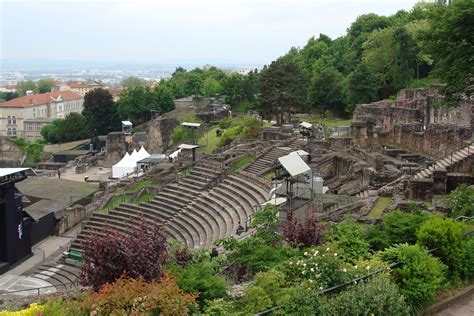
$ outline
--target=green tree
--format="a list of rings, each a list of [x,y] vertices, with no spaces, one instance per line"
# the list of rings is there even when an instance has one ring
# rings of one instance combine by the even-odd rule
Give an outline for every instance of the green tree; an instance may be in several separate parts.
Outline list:
[[[343,114],[344,112],[343,81],[343,76],[332,66],[326,65],[322,63],[318,63],[314,67],[313,75],[310,84],[308,91],[308,103],[311,109],[324,113],[329,110],[333,113],[339,114]]]
[[[116,104],[114,102],[112,96],[108,90],[102,89],[94,89],[86,94],[84,97],[84,101],[83,108],[84,106],[83,114],[88,121],[90,126],[95,133],[99,135],[105,135],[111,132],[120,130],[121,126]]]
[[[37,83],[37,88],[39,93],[44,93],[51,92],[51,91],[55,84],[55,81],[52,79],[45,79],[43,80],[39,80]]]
[[[306,85],[305,76],[296,62],[291,60],[278,60],[271,63],[269,67],[262,70],[260,74],[259,81],[260,93],[259,98],[261,110],[266,116],[271,117],[275,115],[278,126],[282,124],[284,120],[284,114],[288,113],[290,117],[292,111],[296,109],[300,109],[305,105]]]
[[[121,83],[122,87],[127,88],[141,87],[145,87],[146,86],[146,82],[143,80],[135,76],[130,76],[125,78],[121,81]]]
[[[136,123],[144,122],[149,113],[147,113],[148,105],[146,104],[147,100],[146,93],[147,90],[143,87],[138,86],[127,89],[120,94],[120,98],[117,102],[118,112],[121,118],[126,119],[132,120]]]
[[[11,100],[16,98],[20,96],[19,95],[18,92],[0,92],[0,102],[3,102]]]
[[[59,143],[60,141],[59,130],[59,126],[60,126],[63,119],[55,119],[54,121],[43,126],[40,132],[45,141],[49,143]]]
[[[86,139],[92,137],[93,132],[92,131],[88,121],[83,115],[79,113],[74,112],[67,115],[64,120],[61,121],[58,128],[59,140],[62,142],[68,142],[78,140]]]
[[[472,94],[472,79],[474,72],[474,6],[471,0],[455,0],[450,6],[438,5],[431,15],[429,21],[431,26],[430,30],[426,34],[429,51],[435,59],[435,73],[437,77],[442,79],[448,85],[441,90],[445,95],[447,103],[451,105],[457,104],[461,97],[458,93]]]
[[[374,77],[365,63],[360,63],[355,69],[354,71],[350,73],[346,79],[345,83],[346,105],[345,111],[351,114],[355,108],[357,104],[369,103],[377,100],[377,88],[375,84],[375,79]]]
[[[184,90],[187,96],[188,95],[193,95],[198,96],[196,95],[201,95],[203,90],[203,80],[202,76],[198,73],[194,72],[191,72],[186,75],[186,81],[184,85]]]
[[[16,84],[17,91],[19,96],[25,96],[28,90],[29,91],[33,91],[33,93],[38,93],[38,88],[36,84],[33,81],[29,80],[27,81],[21,81]]]
[[[173,92],[165,85],[163,85],[159,84],[161,85],[156,86],[154,90],[155,94],[154,95],[156,99],[156,104],[158,108],[161,113],[165,113],[174,110],[175,106]]]
[[[413,79],[414,73],[414,62],[416,59],[414,42],[408,33],[405,27],[398,27],[394,30],[393,37],[393,42],[395,51],[394,56],[392,73],[393,79],[393,88],[397,91],[408,86],[409,82]]]
[[[203,86],[202,91],[204,96],[212,97],[218,94],[222,91],[222,88],[219,82],[215,79],[211,77],[207,77],[203,82]]]

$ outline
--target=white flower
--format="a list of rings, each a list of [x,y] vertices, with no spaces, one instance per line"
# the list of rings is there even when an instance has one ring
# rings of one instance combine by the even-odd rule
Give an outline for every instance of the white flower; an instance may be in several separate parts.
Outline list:
[[[368,266],[367,265],[366,270],[369,270],[370,268],[370,266]]]
[[[313,272],[314,272],[314,268],[311,268],[310,271]]]
[[[326,247],[326,251],[329,251],[330,250],[329,246],[327,249]]]
[[[356,265],[353,267],[356,269],[358,269],[358,266]]]
[[[303,263],[303,267],[306,267],[307,264],[305,263]]]
[[[334,253],[334,255],[336,258],[338,254],[336,253]]]
[[[304,252],[304,255],[307,256],[309,254],[306,252]]]
[[[302,274],[305,275],[306,271],[304,270],[303,269]]]
[[[289,264],[292,265],[294,263],[290,261]]]
[[[323,289],[322,285],[321,287],[318,288],[322,291]]]
[[[342,269],[343,272],[347,272],[347,269],[345,268]]]
[[[322,277],[321,276],[321,273],[320,273],[315,276],[318,278]]]
[[[314,281],[311,279],[309,279],[309,282],[312,283]]]

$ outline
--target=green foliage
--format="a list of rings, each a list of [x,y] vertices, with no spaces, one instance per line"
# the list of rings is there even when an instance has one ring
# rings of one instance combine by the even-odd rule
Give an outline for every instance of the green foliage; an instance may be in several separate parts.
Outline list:
[[[382,254],[382,258],[389,263],[400,263],[397,267],[393,269],[393,273],[400,288],[401,292],[406,298],[407,302],[414,308],[419,308],[435,299],[437,290],[443,287],[445,279],[446,266],[438,259],[434,257],[424,248],[418,245],[399,244],[398,246],[386,249]]]
[[[184,267],[176,266],[170,270],[176,275],[178,279],[177,283],[184,292],[189,293],[194,293],[198,294],[197,301],[202,308],[206,300],[210,300],[227,297],[227,286],[224,278],[216,274],[216,271],[210,262],[203,261],[198,263],[190,264]]]
[[[456,105],[460,98],[460,93],[472,94],[472,75],[474,72],[474,57],[472,53],[474,50],[474,40],[472,36],[474,33],[474,23],[472,17],[474,14],[474,7],[471,0],[455,0],[451,5],[445,6],[441,5],[435,6],[435,10],[430,11],[429,19],[430,29],[425,33],[428,50],[432,55],[434,60],[436,76],[442,79],[447,85],[443,90],[446,96],[447,104]]]
[[[223,316],[232,315],[232,312],[234,308],[234,304],[231,302],[227,301],[223,299],[217,299],[210,301],[206,301],[206,306],[203,312],[203,315],[210,316]]]
[[[346,105],[345,111],[349,113],[352,113],[356,105],[360,104],[369,103],[377,100],[377,88],[375,84],[375,79],[373,75],[365,63],[360,63],[355,69],[355,70],[348,75],[345,83]]]
[[[117,107],[109,91],[104,89],[96,89],[87,93],[84,97],[84,107],[83,114],[89,122],[89,124],[96,135],[105,135],[113,131],[117,131],[121,129],[120,119],[118,115]]]
[[[474,216],[474,189],[467,187],[467,185],[461,185],[449,194],[449,200],[451,204],[451,217],[465,216],[470,217]]]
[[[59,127],[62,121],[62,119],[55,119],[54,121],[50,123],[43,126],[40,132],[45,141],[49,143],[60,143]]]
[[[304,73],[296,62],[292,60],[279,59],[279,60],[272,62],[270,66],[261,71],[259,79],[260,93],[259,98],[261,110],[266,117],[271,117],[276,116],[276,120],[278,125],[282,124],[285,113],[289,113],[301,109],[305,104],[305,99],[307,84]]]
[[[246,155],[240,159],[232,163],[228,168],[230,172],[234,172],[241,169],[242,168],[247,165],[255,159],[254,155],[248,154]]]
[[[369,229],[368,240],[372,248],[381,250],[388,246],[400,243],[415,243],[417,239],[416,236],[417,229],[431,216],[429,213],[415,209],[411,212],[402,212],[398,210],[388,213],[381,224],[377,225],[377,228]],[[382,234],[376,232],[376,229],[380,230]]]
[[[321,63],[319,63],[313,67],[313,74],[308,91],[308,100],[311,110],[323,113],[329,111],[333,113],[342,114],[344,113],[343,78],[339,71],[332,66]]]
[[[245,315],[251,315],[269,308],[272,307],[272,301],[270,297],[262,287],[256,286],[250,286],[245,290],[244,295],[241,301],[243,311]]]
[[[53,143],[61,143],[68,142],[85,139],[92,137],[93,133],[89,123],[88,119],[81,114],[76,112],[73,112],[67,115],[66,115],[65,119],[56,119],[51,123],[47,124],[42,128],[41,133],[46,142]]]
[[[260,272],[256,274],[254,278],[255,286],[261,287],[270,297],[273,303],[276,304],[279,298],[281,289],[286,286],[285,275],[283,272],[273,269],[271,269],[265,272]]]
[[[34,82],[30,80],[26,81],[23,81],[17,82],[16,87],[17,91],[19,96],[25,96],[27,91],[33,91],[33,93],[38,93],[38,88]]]
[[[121,82],[121,86],[125,88],[143,87],[146,86],[146,82],[143,80],[135,76],[131,76],[124,78]]]
[[[463,237],[466,230],[466,224],[458,222],[452,219],[439,217],[435,217],[426,221],[420,228],[417,234],[418,242],[429,249],[438,248],[431,253],[440,258],[449,268],[449,277],[453,280],[457,280],[460,278],[468,278],[474,275],[472,261],[469,263],[470,255],[474,250],[473,248],[469,249],[470,243]]]
[[[366,259],[370,257],[369,247],[369,243],[365,240],[366,234],[361,225],[354,222],[346,222],[331,226],[331,230],[327,239],[333,243],[340,252],[340,255],[348,262],[355,263],[359,259]]]
[[[51,92],[51,91],[55,84],[55,81],[52,79],[42,79],[37,82],[37,87],[38,93],[44,93]]]
[[[367,282],[352,286],[341,293],[330,298],[327,302],[323,303],[322,314],[333,315],[375,315],[391,315],[395,316],[402,315],[410,315],[410,308],[406,302],[404,297],[400,292],[398,288],[387,275],[383,274],[370,278]]]
[[[44,145],[42,141],[28,142],[22,138],[18,138],[13,141],[21,150],[26,156],[23,166],[28,167],[34,167],[42,160],[44,152]]]
[[[321,291],[315,290],[312,286],[297,285],[289,289],[285,292],[288,296],[281,308],[274,313],[277,315],[321,315],[322,306],[325,301],[324,297],[319,292]]]
[[[243,127],[240,125],[235,125],[237,126],[233,126],[225,130],[217,144],[218,147],[224,146],[230,144],[242,131]]]
[[[253,214],[252,221],[252,226],[258,230],[265,231],[269,229],[275,229],[278,225],[278,214],[281,210],[280,207],[276,206],[272,204],[266,204],[262,209],[257,212]]]

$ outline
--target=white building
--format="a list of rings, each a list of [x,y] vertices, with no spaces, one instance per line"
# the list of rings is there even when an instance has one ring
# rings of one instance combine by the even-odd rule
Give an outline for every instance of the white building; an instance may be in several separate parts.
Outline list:
[[[33,95],[29,95],[0,103],[0,135],[5,136],[18,137],[22,137],[28,140],[33,140],[42,138],[40,132],[43,126],[57,118],[63,118],[68,114],[74,112],[82,112],[83,108],[83,97],[80,95],[71,91],[60,91]]]

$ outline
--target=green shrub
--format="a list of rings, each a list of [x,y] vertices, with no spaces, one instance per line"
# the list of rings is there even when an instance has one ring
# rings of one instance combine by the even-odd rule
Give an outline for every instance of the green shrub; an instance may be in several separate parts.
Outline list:
[[[217,145],[219,147],[227,145],[231,143],[241,132],[243,127],[239,125],[228,128],[224,133],[223,133]]]
[[[206,301],[206,306],[203,312],[203,315],[210,316],[225,316],[234,314],[233,309],[234,311],[234,304],[231,302],[227,301],[223,299],[215,299],[211,301]]]
[[[206,300],[210,300],[227,297],[227,287],[225,279],[215,273],[217,272],[209,262],[202,262],[198,264],[190,264],[186,267],[176,266],[170,269],[178,278],[177,283],[182,290],[187,293],[198,293],[197,301],[202,308]]]
[[[417,234],[418,240],[420,244],[430,249],[439,248],[431,253],[436,256],[449,267],[449,275],[452,280],[456,280],[460,278],[467,278],[473,275],[473,266],[469,263],[470,255],[474,250],[474,248],[469,248],[469,241],[463,237],[466,230],[466,224],[458,222],[452,219],[439,217],[434,217],[423,224],[420,228]]]
[[[376,227],[386,235],[386,240],[379,238],[382,237],[378,234],[374,234],[374,231],[371,231],[368,238],[368,241],[372,247],[380,249],[380,246],[376,243],[381,242],[388,246],[403,243],[413,244],[417,241],[416,234],[417,230],[431,215],[425,211],[415,210],[407,213],[396,210],[388,214],[385,218],[382,223]]]
[[[262,287],[272,300],[273,304],[276,304],[278,298],[282,289],[286,283],[285,278],[285,274],[282,272],[274,269],[270,269],[269,271],[264,272],[260,272],[256,274],[254,280],[256,286]]]
[[[400,288],[403,295],[405,295],[407,301],[414,309],[419,308],[435,299],[437,290],[441,288],[445,279],[446,266],[437,258],[431,256],[426,249],[418,245],[401,244],[387,249],[382,253],[382,258],[389,263],[400,263],[397,267],[393,269],[393,273]]]
[[[256,313],[272,307],[272,301],[270,297],[262,287],[256,286],[250,286],[245,290],[244,295],[241,302],[242,304],[242,309],[245,315],[252,315]]]
[[[359,224],[352,222],[346,222],[331,226],[331,229],[326,237],[326,239],[332,242],[340,252],[341,256],[348,262],[354,263],[361,258],[366,259],[370,257],[369,244],[365,239],[367,235]]]
[[[469,188],[465,185],[460,185],[456,190],[452,191],[449,195],[449,199],[452,207],[451,214],[452,217],[465,216],[471,217],[474,216],[474,190]]]
[[[324,303],[324,296],[321,295],[320,292],[311,287],[302,285],[297,285],[297,286],[287,289],[285,293],[289,296],[283,304],[282,304],[281,308],[275,311],[275,315],[321,315],[322,306]]]
[[[406,302],[404,297],[400,292],[397,286],[390,279],[387,275],[382,274],[371,278],[365,283],[361,283],[353,286],[341,293],[329,299],[322,307],[322,314],[331,315],[396,315],[410,315],[410,308]]]

